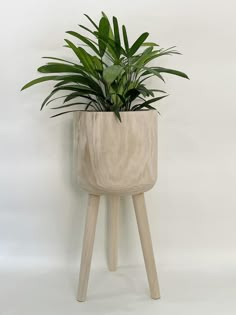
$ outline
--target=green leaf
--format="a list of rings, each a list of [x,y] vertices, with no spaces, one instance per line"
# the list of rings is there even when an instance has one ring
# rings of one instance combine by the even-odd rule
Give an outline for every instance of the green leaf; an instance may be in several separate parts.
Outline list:
[[[110,84],[115,81],[118,76],[120,75],[123,70],[123,67],[122,67],[118,65],[112,65],[112,66],[105,68],[103,72],[103,76],[105,81],[109,84]]]
[[[149,47],[145,49],[139,57],[138,56],[134,62],[135,66],[139,68],[140,67],[144,66],[145,62],[152,54],[153,47]]]
[[[75,66],[71,65],[56,63],[52,64],[49,64],[42,66],[38,68],[38,71],[42,73],[64,73],[69,72],[74,73],[78,73],[78,69]]]
[[[62,61],[76,66],[80,66],[78,64],[68,61],[64,59],[53,57],[41,57],[44,59],[50,59],[60,61]]]
[[[139,81],[139,84],[143,83],[145,81],[150,78],[154,76],[152,73],[151,75],[147,76],[143,79]]]
[[[61,81],[62,80],[68,82],[74,82],[83,84],[87,85],[88,83],[87,78],[81,75],[63,75],[59,77]]]
[[[54,86],[55,87],[57,87],[68,84],[68,82],[74,82],[72,81],[68,81],[65,80],[61,81]]]
[[[162,90],[156,89],[152,89],[150,90],[154,92],[165,93],[166,95],[166,92]]]
[[[125,97],[123,95],[119,94],[117,94],[120,99],[122,103],[122,105],[125,105],[127,103]]]
[[[147,107],[147,105],[151,105],[150,104],[160,100],[168,96],[169,95],[165,95],[163,96],[154,98],[144,102],[145,103],[138,104],[133,107],[132,110],[136,110],[136,108],[140,109],[144,107]]]
[[[80,46],[78,49],[78,53],[80,57],[80,60],[81,62],[84,66],[90,73],[91,74],[95,75],[96,77],[96,74],[94,70],[95,70],[93,59],[93,57],[82,48]]]
[[[94,101],[94,99],[93,99],[87,95],[84,95],[79,92],[73,92],[75,93],[70,93],[72,94],[67,95],[63,103],[65,103],[69,101],[78,97],[82,97],[86,99],[88,99]]]
[[[68,104],[55,107],[50,108],[54,110],[55,109],[66,108],[71,106],[80,105],[85,105],[88,103],[81,103],[75,102],[77,103],[72,103]]]
[[[86,76],[78,75],[69,75],[67,76],[61,76],[60,78],[69,82],[76,82],[87,86],[90,87],[100,93],[101,89],[98,83],[90,77]]]
[[[158,71],[152,68],[143,67],[144,70],[147,70],[140,76],[143,76],[149,74],[153,74],[159,78],[164,82],[166,81],[164,79]]]
[[[160,100],[167,97],[169,95],[165,95],[163,96],[154,98],[149,100],[144,103],[146,104],[151,104],[152,103]]]
[[[86,95],[82,97],[88,98],[87,94],[88,95],[90,94],[92,95],[96,95],[96,92],[88,88],[83,87],[78,85],[66,85],[68,86],[63,86],[55,88],[43,102],[41,106],[41,111],[43,108],[52,96],[59,91],[72,91],[77,92],[81,95],[85,94]]]
[[[159,45],[153,42],[144,42],[144,44],[143,42],[141,46],[145,46],[152,47],[159,46]]]
[[[65,40],[67,43],[77,56],[82,64],[89,73],[94,74],[94,68],[92,58],[92,56],[86,52],[83,48],[79,47],[78,48],[70,41],[66,39]]]
[[[70,110],[72,111],[68,111],[62,112],[58,114],[53,115],[49,118],[53,118],[64,114],[75,112],[80,111],[82,110]]]
[[[105,12],[102,11],[101,14],[102,12],[102,16],[108,19],[108,17],[105,13]]]
[[[78,26],[85,30],[91,34],[95,36],[93,31],[88,28],[84,26],[79,24]]]
[[[55,85],[55,87],[61,86],[70,83],[78,83],[88,87],[92,89],[97,92],[98,95],[103,96],[103,92],[101,88],[97,82],[91,78],[86,76],[78,75],[66,75],[64,76],[57,76],[55,80],[60,80],[62,81]]]
[[[96,70],[103,71],[103,66],[102,62],[97,56],[93,56],[93,60]]]
[[[175,47],[171,47],[169,48],[164,50],[164,49],[157,50],[152,52],[151,56],[150,57],[146,59],[145,64],[146,64],[153,60],[154,59],[158,58],[162,56],[163,56],[167,55],[165,56],[176,54],[181,54],[177,51],[172,49]]]
[[[128,100],[131,102],[135,100],[138,96],[140,93],[139,89],[133,88],[129,90],[125,93],[125,97],[130,99]]]
[[[76,32],[72,31],[68,31],[65,33],[67,33],[79,39],[91,48],[96,54],[100,55],[100,52],[99,51],[89,38],[87,38],[80,34]]]
[[[46,106],[50,103],[58,99],[64,98],[68,96],[66,95],[58,97],[52,99],[45,104]]]
[[[22,87],[21,91],[32,86],[33,85],[40,83],[45,81],[56,80],[57,76],[48,76],[44,77],[41,77],[33,80],[28,83]]]
[[[121,123],[121,118],[119,110],[120,110],[120,106],[117,104],[113,104],[111,107],[111,111],[113,111],[115,115],[118,119]]]
[[[184,78],[189,79],[189,77],[184,73],[180,71],[176,70],[170,69],[159,67],[152,67],[152,69],[156,70],[160,73],[166,73],[171,74]]]
[[[65,41],[68,45],[73,51],[80,60],[79,52],[78,54],[78,48],[70,41],[66,39],[65,40]]]
[[[115,47],[117,54],[118,59],[120,56],[121,47],[120,38],[119,30],[118,21],[116,17],[113,17],[113,21],[114,35]]]
[[[145,97],[149,97],[150,96],[154,97],[154,95],[153,91],[152,91],[148,89],[143,85],[141,85],[138,87],[138,91]]]
[[[109,21],[104,17],[102,17],[99,24],[98,37],[98,41],[100,53],[101,56],[103,56],[105,52],[107,45],[106,41],[107,41],[109,33],[109,27],[110,29]]]
[[[147,104],[144,105],[141,105],[137,107],[133,107],[132,110],[135,111],[142,110],[140,109],[145,108],[155,110],[157,109],[152,106]]]
[[[92,101],[88,103],[84,110],[86,111],[90,108],[88,107],[92,107],[96,112],[96,105],[95,107],[92,103]]]
[[[86,94],[97,95],[96,91],[95,91],[92,89],[91,88],[80,85],[76,84],[78,85],[68,85],[57,88],[58,91],[61,90],[76,91],[82,94]]]
[[[66,97],[63,103],[65,103],[71,100],[81,96],[81,94],[77,92],[74,92],[70,94],[66,96]]]
[[[84,14],[86,17],[92,24],[97,30],[98,28],[98,27],[92,19],[86,14]]]
[[[109,24],[109,36],[108,37],[113,40],[114,40],[114,35],[110,24],[109,20],[107,16],[104,12],[102,12],[102,16],[107,19],[107,20]]]
[[[48,102],[53,95],[57,92],[57,89],[54,89],[45,99],[42,104],[40,109],[41,111],[46,104],[46,103],[50,103]]]
[[[114,111],[114,113],[120,122],[121,122],[121,118],[120,114],[118,110]]]
[[[143,43],[149,35],[150,34],[146,32],[141,35],[140,36],[135,42],[132,46],[129,51],[129,57],[133,56]]]
[[[126,28],[124,25],[122,27],[123,39],[125,47],[126,52],[128,55],[129,51],[129,45],[127,33]]]
[[[103,37],[99,32],[94,32],[94,34],[98,40],[99,44],[100,43],[106,47],[104,54],[106,51],[106,56],[110,57],[109,58],[113,63],[118,61],[119,64],[119,57],[117,60],[117,53],[115,47],[115,42],[113,38],[113,35],[110,35],[111,31],[111,29],[108,19],[107,21],[109,25],[109,33],[107,37]],[[122,48],[121,49],[122,51]]]

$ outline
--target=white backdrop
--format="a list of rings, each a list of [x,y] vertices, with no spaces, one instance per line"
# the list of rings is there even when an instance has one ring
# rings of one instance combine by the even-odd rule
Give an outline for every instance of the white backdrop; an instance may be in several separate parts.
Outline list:
[[[192,0],[98,1],[15,0],[2,2],[0,12],[1,32],[1,98],[0,135],[1,139],[0,188],[0,265],[3,270],[23,270],[74,266],[78,269],[86,209],[87,195],[76,187],[73,181],[71,169],[72,149],[72,124],[70,115],[50,120],[51,111],[39,112],[41,102],[50,91],[50,86],[46,83],[20,93],[21,86],[38,75],[35,69],[45,62],[39,57],[48,56],[69,57],[69,52],[63,47],[63,38],[70,38],[63,32],[77,29],[77,24],[88,23],[82,13],[87,13],[97,21],[103,9],[109,16],[116,15],[121,23],[126,25],[132,42],[141,32],[148,31],[152,40],[167,48],[175,44],[183,56],[163,58],[161,65],[182,70],[190,76],[190,81],[175,77],[167,77],[166,90],[172,95],[157,105],[160,112],[158,132],[159,136],[159,176],[157,185],[146,196],[154,248],[160,272],[169,269],[213,271],[231,270],[235,276],[236,250],[235,208],[236,160],[235,138],[236,134],[235,78],[236,68],[236,40],[235,1]],[[128,197],[121,202],[123,207],[120,214],[120,233],[119,264],[125,266],[142,265],[143,261],[132,204]],[[92,269],[105,268],[106,226],[106,201],[103,197],[99,213]],[[163,88],[163,83],[152,81],[157,87]],[[236,284],[230,286],[235,290]]]

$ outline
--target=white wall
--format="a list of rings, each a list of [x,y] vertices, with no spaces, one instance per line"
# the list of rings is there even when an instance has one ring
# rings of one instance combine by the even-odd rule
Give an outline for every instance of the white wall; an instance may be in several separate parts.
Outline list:
[[[235,220],[236,149],[235,144],[236,129],[235,84],[236,63],[235,54],[236,47],[235,36],[236,25],[235,14],[235,1],[192,0],[96,1],[17,0],[4,2],[1,6],[1,52],[1,115],[0,132],[1,140],[0,187],[0,262],[2,266],[66,265],[76,262],[80,254],[87,199],[86,193],[77,190],[71,176],[72,134],[71,117],[67,116],[52,120],[48,119],[51,111],[39,112],[41,102],[51,90],[47,83],[20,93],[21,85],[38,76],[35,68],[43,63],[40,57],[45,55],[69,57],[68,52],[62,47],[65,30],[75,30],[78,23],[87,23],[82,14],[87,13],[97,20],[101,10],[118,17],[121,23],[125,23],[132,41],[143,31],[150,31],[150,39],[165,47],[176,45],[183,56],[163,58],[162,65],[185,71],[190,75],[190,81],[168,76],[166,88],[171,95],[159,105],[159,177],[158,184],[146,196],[155,252],[160,266],[184,266],[217,268],[223,265],[228,267],[236,261],[235,241],[236,237]],[[132,205],[129,199],[124,199],[120,222],[120,264],[129,265],[143,262]],[[93,267],[105,266],[106,202],[103,198],[97,229]],[[156,87],[163,86],[156,80]]]

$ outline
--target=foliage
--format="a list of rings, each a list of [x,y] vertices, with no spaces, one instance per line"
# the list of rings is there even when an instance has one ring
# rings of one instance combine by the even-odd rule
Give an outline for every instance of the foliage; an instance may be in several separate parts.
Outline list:
[[[147,32],[140,35],[134,43],[130,45],[127,34],[126,28],[124,25],[120,29],[117,17],[113,17],[111,24],[106,15],[103,13],[98,25],[87,15],[85,15],[92,24],[93,30],[82,25],[78,25],[88,33],[89,37],[74,31],[66,32],[80,43],[75,45],[72,41],[65,39],[66,47],[72,51],[76,57],[76,62],[68,61],[60,58],[50,57],[43,57],[50,61],[37,69],[39,72],[47,75],[36,79],[26,84],[22,89],[23,90],[33,85],[47,81],[55,81],[56,83],[52,91],[43,102],[41,108],[42,109],[53,101],[59,98],[64,98],[62,106],[53,107],[53,109],[63,109],[63,111],[52,116],[53,117],[79,110],[112,111],[120,119],[120,111],[135,111],[145,109],[154,109],[151,104],[164,98],[167,96],[164,91],[148,88],[146,86],[146,80],[152,77],[156,77],[164,82],[162,74],[166,73],[179,76],[184,78],[188,78],[186,74],[179,71],[156,66],[150,66],[150,62],[162,56],[179,54],[173,46],[167,49],[160,48],[158,44],[146,41],[149,35]],[[65,95],[54,98],[54,96],[61,92],[68,93]],[[161,93],[163,96],[155,96],[155,93]]]

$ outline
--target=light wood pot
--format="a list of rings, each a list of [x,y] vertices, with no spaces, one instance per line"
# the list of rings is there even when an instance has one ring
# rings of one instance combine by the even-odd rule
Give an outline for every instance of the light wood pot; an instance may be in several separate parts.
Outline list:
[[[112,112],[93,112],[79,111],[74,113],[74,138],[75,170],[80,186],[84,189],[89,192],[89,197],[81,260],[80,275],[77,300],[81,302],[86,300],[88,284],[99,204],[100,195],[109,194],[108,239],[108,266],[110,271],[115,271],[117,267],[118,239],[118,215],[120,203],[120,195],[132,195],[138,227],[147,274],[151,297],[157,300],[160,296],[159,287],[152,244],[147,215],[144,196],[144,192],[152,188],[156,181],[157,177],[157,113],[154,109],[149,111],[125,112],[120,112],[122,122],[119,121]]]
[[[131,194],[136,194],[147,191],[152,188],[156,181],[157,177],[157,112],[154,110],[146,110],[148,111],[121,112],[121,124],[113,112],[92,112],[80,111],[74,113],[74,133],[75,165],[79,183],[81,187],[90,193],[99,195],[104,194],[116,194],[120,195]]]

